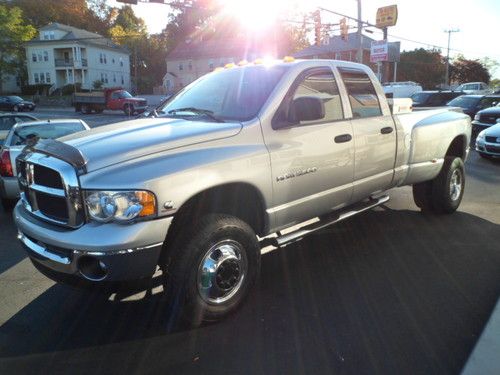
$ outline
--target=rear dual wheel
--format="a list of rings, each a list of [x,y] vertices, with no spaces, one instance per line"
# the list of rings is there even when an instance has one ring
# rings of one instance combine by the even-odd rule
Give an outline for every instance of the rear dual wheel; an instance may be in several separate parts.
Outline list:
[[[413,185],[413,195],[415,203],[422,211],[440,214],[447,214],[455,212],[458,208],[462,200],[465,186],[465,180],[464,165],[462,159],[458,157],[445,157],[443,166],[439,174],[434,180],[428,181]]]

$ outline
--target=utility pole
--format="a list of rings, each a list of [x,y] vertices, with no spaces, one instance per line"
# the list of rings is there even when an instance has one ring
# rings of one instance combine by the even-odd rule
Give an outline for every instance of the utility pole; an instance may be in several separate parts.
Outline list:
[[[448,29],[450,30],[445,30],[446,33],[448,33],[448,40],[447,51],[446,66],[445,85],[447,89],[449,86],[449,63],[450,45],[451,33],[459,32],[461,30],[457,29]]]
[[[357,60],[359,63],[363,63],[363,59],[362,38],[362,21],[361,19],[362,17],[361,0],[357,0],[357,28],[358,26],[357,35],[358,50],[357,53]]]

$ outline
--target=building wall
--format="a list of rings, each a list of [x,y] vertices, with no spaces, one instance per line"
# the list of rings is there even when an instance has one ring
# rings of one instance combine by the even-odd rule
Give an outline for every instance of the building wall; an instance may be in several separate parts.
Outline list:
[[[67,84],[77,82],[81,82],[83,88],[88,89],[92,88],[93,81],[102,80],[104,87],[114,87],[119,86],[129,90],[131,85],[130,68],[130,59],[127,53],[109,49],[101,48],[97,46],[71,43],[55,43],[45,43],[38,45],[30,45],[26,46],[27,61],[29,84],[33,85],[41,83],[51,84],[56,84],[56,87],[61,87]],[[70,66],[64,67],[56,67],[56,60],[60,61],[64,59],[64,52],[68,52],[68,55],[71,60]],[[75,59],[75,50],[72,48],[81,48],[80,59]],[[86,60],[87,66],[82,65],[82,60]]]
[[[173,73],[177,78],[167,74],[164,80],[164,85],[168,91],[176,91],[186,86],[200,77],[212,71],[218,67],[222,67],[228,63],[239,63],[244,58],[241,56],[224,56],[217,58],[183,59],[167,59],[167,73]],[[167,87],[167,80],[173,81],[171,87]],[[250,61],[253,61],[260,56],[250,56]]]

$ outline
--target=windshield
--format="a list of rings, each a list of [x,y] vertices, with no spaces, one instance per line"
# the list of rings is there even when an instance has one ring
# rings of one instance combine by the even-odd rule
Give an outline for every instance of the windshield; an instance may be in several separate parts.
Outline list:
[[[430,95],[430,93],[416,93],[411,96],[411,99],[414,101],[412,102],[421,103],[426,102]]]
[[[122,99],[126,99],[134,97],[128,92],[126,91],[120,91],[118,94],[118,98]]]
[[[21,97],[17,96],[8,96],[9,101],[12,102],[19,102],[24,100]]]
[[[450,101],[447,105],[451,106],[455,106],[463,108],[471,108],[475,107],[479,99],[477,98],[460,96]]]
[[[479,107],[483,109],[488,108],[495,106],[499,103],[500,99],[500,97],[486,97],[482,98],[479,104]]]
[[[10,144],[11,146],[20,145],[34,144],[39,139],[54,139],[84,130],[86,128],[79,122],[72,122],[70,123],[59,123],[55,124],[47,123],[36,125],[21,126],[13,129],[13,135]]]
[[[216,118],[223,120],[246,121],[255,117],[288,67],[282,66],[250,66],[230,69],[206,75],[183,90],[157,110],[159,115],[165,115],[174,116],[182,114],[183,118],[189,111],[177,111],[183,108],[195,108],[211,114]],[[203,115],[199,112],[193,113],[191,117]]]

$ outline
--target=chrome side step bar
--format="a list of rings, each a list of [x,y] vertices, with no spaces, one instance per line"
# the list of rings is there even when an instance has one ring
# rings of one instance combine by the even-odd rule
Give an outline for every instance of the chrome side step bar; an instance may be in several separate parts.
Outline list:
[[[390,199],[388,195],[384,195],[376,198],[371,198],[367,201],[349,207],[343,211],[340,211],[327,216],[312,224],[302,227],[295,231],[282,235],[278,235],[278,237],[266,239],[264,243],[279,247],[284,247],[292,243],[300,240],[307,235],[322,229],[338,222],[349,218],[360,213],[371,209],[385,203]]]

